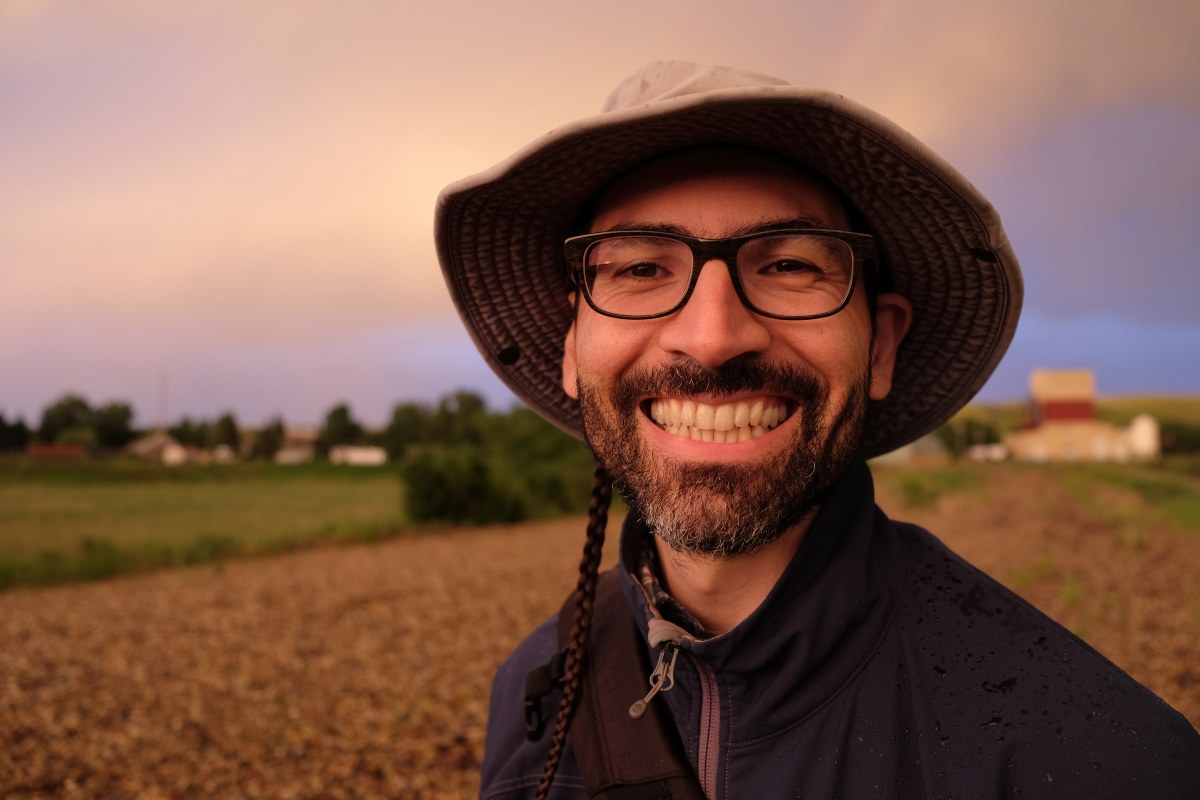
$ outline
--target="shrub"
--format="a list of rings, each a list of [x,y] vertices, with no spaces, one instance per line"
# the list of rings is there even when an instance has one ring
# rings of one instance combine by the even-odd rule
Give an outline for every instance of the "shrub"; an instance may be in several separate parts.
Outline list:
[[[1166,453],[1195,453],[1200,452],[1200,426],[1173,420],[1163,420],[1161,426],[1162,449]]]
[[[491,413],[469,393],[460,393],[443,401],[430,419],[441,422],[431,426],[420,436],[389,436],[389,448],[406,453],[400,464],[400,475],[407,488],[406,513],[412,522],[491,523],[584,512],[589,498],[594,461],[584,445],[525,408],[518,407],[504,413]],[[392,422],[414,422],[422,415],[417,407],[396,407]],[[403,433],[395,423],[393,433]]]
[[[957,417],[936,430],[935,435],[952,457],[957,460],[965,453],[968,447],[979,444],[993,444],[1001,441],[1001,436],[997,427],[985,421],[962,417]]]
[[[490,466],[479,448],[466,445],[418,449],[401,464],[400,473],[407,487],[406,508],[409,518],[415,522],[445,521],[455,523],[473,523],[480,524],[517,521],[526,518],[527,511],[523,493],[516,486],[508,485]]]

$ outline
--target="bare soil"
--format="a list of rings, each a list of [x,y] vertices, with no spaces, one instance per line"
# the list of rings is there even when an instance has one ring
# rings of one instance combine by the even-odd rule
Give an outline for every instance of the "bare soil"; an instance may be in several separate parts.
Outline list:
[[[573,520],[398,538],[380,544],[320,548],[226,565],[168,571],[94,584],[0,594],[0,796],[8,798],[461,798],[476,795],[491,675],[502,658],[531,627],[555,611],[574,580],[584,520]],[[1137,526],[1107,518],[1047,474],[997,468],[979,488],[948,494],[927,507],[906,510],[881,479],[881,505],[895,517],[925,524],[965,557],[1016,589],[1200,725],[1200,536],[1160,524]],[[1100,502],[1136,512],[1138,499],[1115,491]]]

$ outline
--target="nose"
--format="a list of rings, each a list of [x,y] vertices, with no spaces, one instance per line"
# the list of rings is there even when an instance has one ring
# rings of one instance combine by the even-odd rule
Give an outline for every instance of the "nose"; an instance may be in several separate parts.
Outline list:
[[[669,353],[689,356],[705,368],[712,369],[740,355],[765,352],[770,342],[770,334],[762,318],[743,304],[734,286],[729,270],[722,261],[713,259],[703,266],[691,295],[684,307],[667,318],[659,336],[660,346]]]

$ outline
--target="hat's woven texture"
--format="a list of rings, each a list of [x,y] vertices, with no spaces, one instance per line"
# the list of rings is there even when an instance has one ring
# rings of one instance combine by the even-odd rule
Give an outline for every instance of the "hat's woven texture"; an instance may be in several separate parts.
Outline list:
[[[572,317],[562,245],[577,210],[623,172],[656,155],[690,146],[729,144],[771,151],[805,165],[824,176],[866,219],[890,271],[893,288],[914,304],[914,322],[899,352],[891,395],[870,407],[863,448],[867,456],[884,453],[918,438],[944,423],[978,391],[996,366],[1013,335],[1023,295],[1018,264],[992,207],[961,175],[909,135],[880,116],[837,95],[783,86],[757,86],[687,95],[611,112],[556,130],[499,166],[447,188],[439,199],[436,223],[437,247],[447,282],[464,322],[490,365],[517,395],[549,420],[579,437],[582,428],[577,404],[561,390],[562,343]]]

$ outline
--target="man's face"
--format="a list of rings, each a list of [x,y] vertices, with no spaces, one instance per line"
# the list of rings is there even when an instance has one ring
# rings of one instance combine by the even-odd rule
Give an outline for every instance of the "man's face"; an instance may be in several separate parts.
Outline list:
[[[723,556],[752,552],[803,520],[856,455],[868,398],[880,399],[889,391],[895,349],[908,323],[908,303],[893,295],[880,296],[880,335],[872,348],[872,324],[861,286],[841,313],[817,320],[783,321],[759,316],[741,304],[724,264],[712,261],[704,267],[687,305],[667,318],[634,321],[605,317],[582,302],[564,345],[563,390],[580,400],[587,441],[636,509],[664,541],[678,551]],[[670,228],[697,238],[723,238],[781,225],[849,230],[846,213],[835,197],[803,172],[774,158],[742,151],[722,149],[673,154],[648,163],[628,174],[598,199],[591,231]],[[727,428],[732,418],[733,431],[705,435],[706,427]]]

